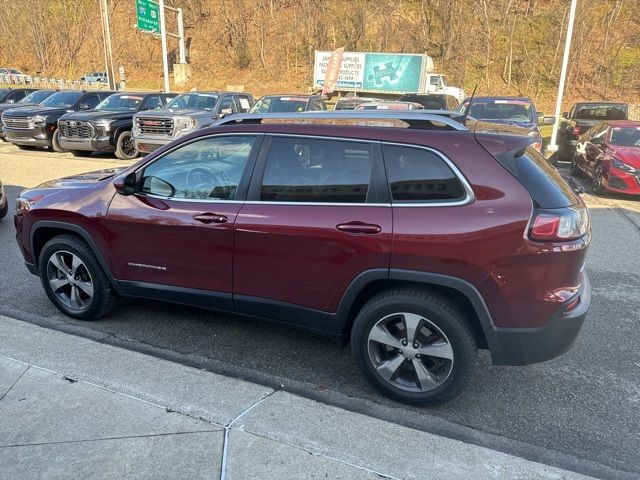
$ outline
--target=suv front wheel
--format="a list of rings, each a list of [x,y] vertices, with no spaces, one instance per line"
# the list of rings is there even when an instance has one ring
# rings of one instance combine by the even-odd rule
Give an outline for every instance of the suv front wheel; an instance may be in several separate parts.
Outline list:
[[[351,334],[352,347],[360,370],[373,386],[383,393],[399,401],[421,406],[442,403],[451,399],[463,388],[474,369],[477,355],[476,342],[464,317],[450,301],[440,295],[417,288],[386,290],[370,299],[357,315]]]
[[[130,131],[123,131],[118,137],[116,143],[116,150],[115,154],[117,158],[127,160],[135,159],[138,155],[138,150],[136,149],[132,134]]]
[[[84,241],[74,235],[62,235],[53,238],[45,244],[39,258],[39,269],[41,281],[47,295],[55,306],[66,315],[83,320],[95,320],[108,313],[114,302],[115,296],[110,283],[94,254]]]

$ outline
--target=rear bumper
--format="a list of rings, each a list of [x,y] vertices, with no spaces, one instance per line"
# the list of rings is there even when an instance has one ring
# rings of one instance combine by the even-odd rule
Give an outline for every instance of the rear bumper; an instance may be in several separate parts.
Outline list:
[[[64,149],[71,150],[82,150],[87,151],[110,152],[115,150],[115,147],[111,144],[109,136],[101,136],[89,138],[72,138],[59,136],[59,143]]]
[[[585,320],[591,301],[591,286],[586,272],[582,272],[581,285],[578,295],[580,295],[580,302],[571,310],[565,313],[563,308],[555,313],[544,325],[534,328],[512,328],[494,327],[492,338],[488,340],[494,365],[525,365],[547,361],[563,354],[572,347]]]
[[[51,146],[51,139],[45,128],[40,127],[27,129],[13,129],[5,126],[4,131],[5,139],[9,142],[20,145],[29,145],[45,147]]]

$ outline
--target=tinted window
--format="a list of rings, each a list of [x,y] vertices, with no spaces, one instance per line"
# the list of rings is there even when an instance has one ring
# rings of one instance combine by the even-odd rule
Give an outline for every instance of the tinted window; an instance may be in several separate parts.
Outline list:
[[[389,181],[393,202],[421,202],[461,200],[467,196],[464,187],[451,169],[441,157],[430,151],[422,149],[402,146],[384,145],[383,150],[386,171]]]
[[[528,191],[536,208],[561,208],[573,205],[578,202],[576,195],[559,173],[534,147],[530,146],[525,150],[520,149],[495,156],[499,162],[513,174]]]
[[[533,108],[530,101],[526,100],[497,99],[495,100],[478,100],[474,99],[470,109],[469,115],[479,120],[500,120],[518,122],[534,122],[533,113]]]
[[[237,112],[237,108],[235,104],[234,100],[232,96],[227,96],[222,99],[220,106],[220,110],[225,109],[231,109],[233,114]]]
[[[627,111],[626,106],[620,105],[596,105],[593,104],[589,105],[578,105],[575,115],[575,118],[579,119],[594,120],[621,120],[627,118]]]
[[[144,97],[140,95],[122,94],[116,94],[108,97],[99,104],[96,108],[97,110],[112,111],[128,111],[133,112],[137,110]]]
[[[251,113],[283,112],[301,112],[306,110],[308,101],[308,98],[304,97],[286,96],[279,97],[279,96],[262,97],[254,106],[251,110]]]
[[[266,165],[262,183],[260,199],[264,201],[366,203],[373,164],[372,146],[368,143],[302,138],[292,138],[274,137],[272,141],[266,161]]]
[[[254,136],[232,136],[228,137],[210,137],[190,143],[168,153],[144,169],[141,189],[143,193],[148,193],[170,198],[204,200],[220,199],[231,200],[235,198],[238,185],[255,141]]]
[[[144,106],[144,110],[153,110],[162,108],[163,106],[161,99],[159,95],[151,95],[145,99]]]
[[[611,139],[610,143],[614,145],[625,146],[640,146],[640,126],[636,127],[612,127]]]
[[[174,98],[166,107],[170,109],[181,109],[185,108],[189,109],[210,110],[214,108],[218,99],[218,95],[201,93],[185,93]]]
[[[86,104],[89,108],[90,109],[94,109],[100,102],[100,97],[97,95],[89,95],[83,99],[82,103]]]

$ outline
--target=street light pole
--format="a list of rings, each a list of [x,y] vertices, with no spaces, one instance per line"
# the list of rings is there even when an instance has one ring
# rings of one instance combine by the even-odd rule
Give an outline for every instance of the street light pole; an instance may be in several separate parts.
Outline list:
[[[164,92],[170,92],[169,75],[168,67],[167,50],[167,36],[165,24],[165,13],[164,0],[158,0],[159,12],[159,17],[162,52],[163,66]]]
[[[557,141],[557,134],[560,123],[562,101],[564,90],[568,63],[575,15],[577,0],[572,0],[570,8],[563,58],[562,66],[555,109],[555,122],[553,126],[552,135],[548,149],[554,152],[558,150]]]

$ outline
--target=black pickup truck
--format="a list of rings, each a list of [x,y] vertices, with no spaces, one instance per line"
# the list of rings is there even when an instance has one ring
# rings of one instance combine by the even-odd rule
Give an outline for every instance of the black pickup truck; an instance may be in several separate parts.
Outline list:
[[[593,126],[601,121],[608,120],[624,120],[628,119],[628,105],[624,103],[601,101],[603,102],[584,102],[576,103],[569,111],[563,113],[564,120],[559,129],[557,141],[559,158],[564,161],[571,161],[575,147],[580,136]]]
[[[178,95],[170,93],[139,93],[123,92],[112,95],[99,104],[94,110],[70,113],[62,116],[58,122],[60,146],[77,156],[87,155],[94,151],[101,152],[114,152],[119,159],[133,159],[139,155],[132,138],[133,117],[135,113],[145,111],[156,110],[164,108],[170,100]]]
[[[17,102],[10,101],[8,102],[0,103],[0,115],[6,110],[18,108],[29,107],[37,105],[56,92],[56,90],[35,90],[30,93]],[[4,137],[3,129],[0,127],[0,140],[6,141]]]
[[[57,123],[59,118],[66,113],[81,110],[87,110],[95,108],[100,102],[115,92],[109,91],[96,91],[64,90],[53,94],[36,106],[6,110],[1,115],[5,139],[23,149],[37,147],[45,147],[51,150],[59,152],[65,151],[58,142],[58,134]]]

